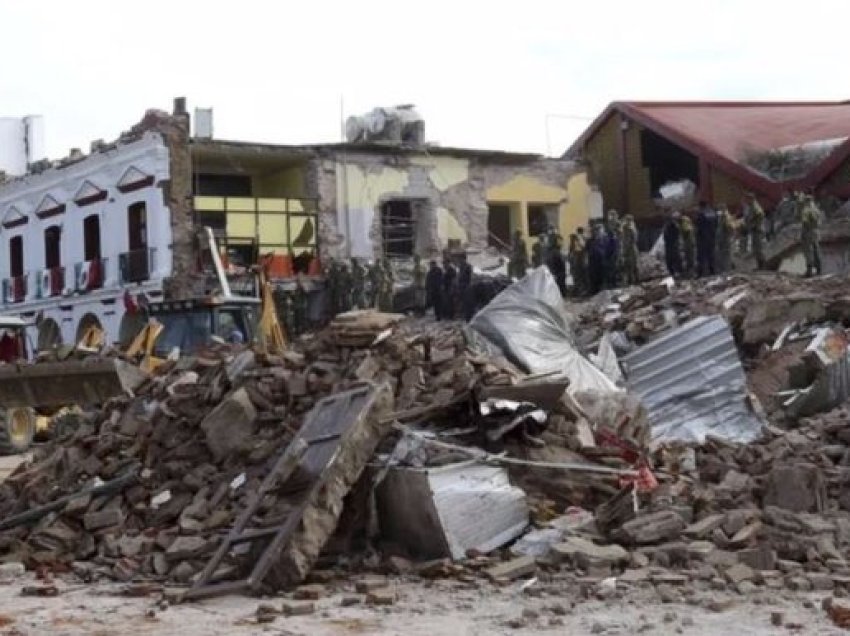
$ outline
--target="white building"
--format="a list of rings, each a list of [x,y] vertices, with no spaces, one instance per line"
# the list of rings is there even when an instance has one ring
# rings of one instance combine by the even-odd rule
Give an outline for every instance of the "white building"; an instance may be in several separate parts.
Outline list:
[[[163,280],[172,274],[172,236],[171,215],[164,198],[163,183],[169,180],[169,150],[161,134],[149,130],[127,142],[102,147],[88,156],[77,155],[52,166],[0,184],[0,279],[2,286],[0,313],[32,320],[40,318],[38,327],[30,334],[39,349],[61,342],[74,344],[89,324],[100,324],[110,342],[126,339],[138,321],[138,315],[127,311],[126,297],[136,298],[141,292],[154,299],[162,295]]]

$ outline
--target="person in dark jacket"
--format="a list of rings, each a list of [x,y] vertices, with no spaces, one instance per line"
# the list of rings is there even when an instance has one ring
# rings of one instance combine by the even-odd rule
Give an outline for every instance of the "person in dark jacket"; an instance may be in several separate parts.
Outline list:
[[[455,313],[454,301],[457,287],[457,270],[451,260],[445,259],[443,263],[443,272],[442,315],[444,319],[450,320],[454,319]]]
[[[430,260],[429,269],[426,275],[426,307],[433,307],[436,320],[441,320],[443,316],[443,303],[442,299],[443,285],[443,271],[435,260]]]
[[[618,284],[618,265],[620,258],[620,247],[616,231],[608,228],[603,231],[604,241],[604,283],[606,288],[615,289]]]
[[[461,309],[462,317],[466,322],[471,319],[475,309],[475,304],[472,286],[473,271],[472,266],[468,263],[466,255],[464,254],[460,256],[460,262],[457,287],[457,295],[458,301],[456,305]]]
[[[593,226],[590,239],[588,240],[586,249],[587,253],[589,290],[592,296],[602,290],[605,280],[605,266],[607,238],[601,225],[597,224]]]
[[[680,243],[679,214],[675,212],[670,215],[664,226],[663,233],[666,265],[670,275],[675,277],[682,275],[682,264]]]
[[[562,252],[559,234],[553,239],[553,243],[549,250],[546,264],[559,288],[562,297],[566,297],[566,262]]]
[[[716,211],[706,202],[701,202],[696,219],[697,261],[697,276],[701,277],[715,274],[715,247],[718,221]]]

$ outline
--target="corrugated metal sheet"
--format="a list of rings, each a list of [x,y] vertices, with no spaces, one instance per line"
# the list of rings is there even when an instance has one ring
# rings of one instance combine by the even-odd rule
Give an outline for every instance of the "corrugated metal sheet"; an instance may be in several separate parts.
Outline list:
[[[701,441],[709,434],[727,439],[745,442],[755,439],[761,431],[761,421],[750,409],[747,397],[746,380],[730,328],[723,317],[714,316],[697,318],[633,352],[622,360],[630,389],[642,399],[652,426],[652,441]]]

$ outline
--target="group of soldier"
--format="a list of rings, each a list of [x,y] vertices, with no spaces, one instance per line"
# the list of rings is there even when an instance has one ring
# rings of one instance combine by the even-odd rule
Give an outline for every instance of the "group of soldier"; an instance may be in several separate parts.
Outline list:
[[[465,254],[461,253],[456,255],[445,253],[441,265],[435,260],[430,261],[424,284],[425,308],[433,308],[436,320],[453,320],[459,318],[468,321],[472,318],[477,306],[473,285],[473,269]],[[416,275],[414,277],[414,294],[418,288]]]
[[[538,235],[532,249],[530,265],[535,268],[545,264],[549,269],[563,296],[567,295],[567,263],[572,278],[574,295],[594,294],[604,288],[613,288],[621,284],[634,284],[638,282],[638,259],[637,230],[633,217],[627,214],[621,220],[616,211],[610,210],[605,221],[591,224],[589,236],[585,235],[585,228],[580,227],[569,236],[569,243],[566,258],[563,253],[561,236],[551,224],[546,231]],[[515,279],[524,275],[529,263],[522,232],[517,230],[513,238],[511,262],[509,266],[509,275]]]
[[[512,253],[507,273],[513,278],[521,278],[529,267],[547,266],[564,296],[567,290],[566,263],[573,278],[573,294],[594,294],[603,289],[638,283],[638,232],[633,216],[627,213],[621,219],[615,210],[610,210],[604,221],[591,223],[588,237],[583,226],[570,235],[566,260],[562,248],[562,237],[551,225],[536,237],[529,260],[525,240],[521,231],[516,230],[512,242]],[[703,277],[730,271],[733,267],[732,258],[733,248],[736,238],[740,255],[752,254],[758,270],[765,267],[765,244],[775,231],[775,216],[768,218],[753,193],[746,193],[737,219],[722,203],[715,208],[703,201],[693,213],[671,211],[663,227],[666,266],[670,274],[677,277]],[[812,195],[796,193],[786,195],[778,209],[801,224],[801,245],[805,258],[807,276],[822,272],[819,229],[822,214]]]
[[[390,313],[393,309],[395,274],[388,258],[378,258],[371,264],[364,263],[361,258],[350,258],[350,263],[341,259],[331,259],[324,274],[328,292],[329,312],[331,316],[355,309],[375,308]]]
[[[663,229],[666,267],[672,276],[699,277],[726,272],[732,269],[732,250],[737,237],[739,255],[752,254],[757,269],[762,269],[766,266],[765,245],[775,232],[777,214],[782,212],[801,224],[800,241],[806,264],[806,276],[822,272],[819,231],[821,212],[812,195],[800,193],[788,194],[769,218],[752,192],[745,195],[738,217],[734,217],[724,204],[718,205],[716,210],[706,203],[701,202],[695,216],[696,222],[692,221],[689,214],[676,211],[670,212]]]

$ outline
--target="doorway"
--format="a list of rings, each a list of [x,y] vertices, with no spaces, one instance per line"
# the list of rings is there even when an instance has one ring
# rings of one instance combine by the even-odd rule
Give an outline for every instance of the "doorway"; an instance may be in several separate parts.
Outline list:
[[[511,244],[511,206],[507,204],[488,204],[488,245],[496,248],[500,250],[506,250],[510,248]]]
[[[396,199],[384,202],[381,207],[381,229],[382,247],[384,255],[388,257],[410,257],[414,255],[415,235],[414,218],[412,201],[407,199]]]
[[[84,260],[88,262],[101,259],[101,243],[99,215],[90,215],[84,219],[83,223],[84,243]]]

